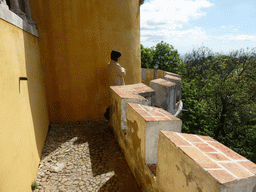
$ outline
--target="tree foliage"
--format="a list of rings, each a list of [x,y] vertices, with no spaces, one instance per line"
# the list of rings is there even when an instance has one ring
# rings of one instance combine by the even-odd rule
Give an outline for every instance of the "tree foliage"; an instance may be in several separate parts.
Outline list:
[[[254,49],[241,50],[232,52],[228,55],[223,55],[213,52],[206,47],[195,49],[192,52],[185,55],[184,61],[180,61],[178,52],[169,44],[162,42],[151,48],[145,48],[141,45],[142,68],[155,68],[178,73],[182,76],[182,100],[184,104],[183,108],[189,110],[181,114],[183,132],[210,136],[237,152],[256,163],[256,75],[256,53]]]
[[[184,104],[184,108],[190,111],[182,113],[183,126],[183,130],[187,132],[212,136],[224,144],[255,162],[256,162],[256,111],[256,80],[255,76],[256,68],[256,55],[254,50],[246,51],[242,50],[233,52],[226,56],[212,53],[209,49],[203,47],[185,56],[184,62],[179,67],[183,82],[182,85],[182,99]]]
[[[175,50],[173,46],[162,41],[155,46],[156,47],[148,48],[144,48],[142,44],[141,47],[141,64],[142,68],[147,68],[160,69],[173,72],[177,71],[177,68],[180,63],[180,60],[179,55],[177,50]]]
[[[152,65],[153,61],[152,63],[153,59],[153,50],[150,48],[145,48],[142,44],[141,47],[141,67],[144,68],[154,68],[154,66]]]

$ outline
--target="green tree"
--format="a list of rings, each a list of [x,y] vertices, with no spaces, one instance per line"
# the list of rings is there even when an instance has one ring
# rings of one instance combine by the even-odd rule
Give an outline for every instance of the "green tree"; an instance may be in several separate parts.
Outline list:
[[[177,71],[178,65],[179,65],[181,61],[179,57],[178,51],[173,48],[173,46],[163,42],[162,40],[160,44],[159,42],[155,47],[149,48],[145,48],[142,44],[141,47],[141,66],[142,68],[146,68],[157,69],[155,68],[161,69],[166,71],[175,72]]]
[[[160,69],[167,71],[176,72],[179,64],[180,64],[180,60],[178,52],[173,46],[161,41],[162,42],[158,43],[154,49],[153,60],[154,66],[155,64],[157,68]]]
[[[183,121],[183,130],[187,132],[212,136],[227,146],[238,152],[242,155],[256,162],[256,111],[256,78],[254,77],[256,72],[256,58],[254,50],[248,51],[241,50],[231,53],[227,56],[212,53],[211,51],[201,47],[199,50],[194,50],[192,54],[187,54],[183,64],[179,66],[183,81],[182,86],[182,99],[184,103],[184,108],[190,111],[184,112],[181,117]]]
[[[141,67],[144,68],[155,68],[155,64],[154,66],[152,62],[153,60],[153,58],[154,50],[150,48],[145,48],[141,43]]]

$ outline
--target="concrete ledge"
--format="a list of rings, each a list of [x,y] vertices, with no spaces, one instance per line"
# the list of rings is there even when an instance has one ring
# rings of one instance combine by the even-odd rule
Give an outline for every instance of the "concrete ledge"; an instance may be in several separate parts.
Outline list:
[[[1,19],[10,23],[21,29],[22,29],[27,32],[37,37],[38,37],[38,32],[35,26],[30,25],[27,21],[25,21],[17,15],[8,9],[9,8],[0,4],[0,17]]]
[[[168,72],[163,78],[167,80],[178,84],[178,83],[181,84],[181,78],[177,76],[169,74]]]
[[[176,84],[173,82],[171,82],[161,78],[160,78],[158,79],[157,79],[150,81],[150,87],[155,90],[155,106],[160,107],[166,110],[170,113],[174,115],[176,112]]]
[[[165,71],[164,72],[164,76],[169,75],[179,77],[181,76],[178,74]]]
[[[196,191],[210,191],[214,192],[219,191],[224,192],[229,192],[234,191],[239,192],[243,191],[250,192],[254,192],[256,189],[256,165],[213,139],[209,137],[195,135],[161,131],[159,138],[158,153],[157,176],[159,189],[163,191],[168,191],[168,189],[172,189],[174,191]]]
[[[128,102],[133,103],[137,103],[147,105],[151,105],[154,103],[154,99],[155,91],[151,88],[141,83],[138,84],[129,85],[121,86],[111,86],[110,89],[110,105],[111,117],[110,121],[113,126],[113,127],[117,127],[124,132],[126,131],[126,105]]]
[[[176,74],[168,72],[167,71],[163,78],[164,79],[168,81],[176,83],[176,101],[182,100],[181,99],[181,80],[180,76],[179,76]]]
[[[145,156],[145,161],[147,165],[157,164],[157,147],[159,134],[160,130],[163,130],[177,132],[181,132],[181,127],[182,123],[181,120],[175,117],[171,114],[160,108],[147,106],[133,103],[128,103],[127,106],[127,117],[128,121],[137,121],[134,119],[139,119],[137,123],[140,130],[144,132],[145,133],[141,133],[146,136],[145,143]],[[128,124],[128,129],[134,129],[131,123]]]

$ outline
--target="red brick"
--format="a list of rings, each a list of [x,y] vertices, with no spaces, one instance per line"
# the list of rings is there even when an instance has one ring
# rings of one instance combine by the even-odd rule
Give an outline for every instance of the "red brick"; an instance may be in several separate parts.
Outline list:
[[[136,98],[139,97],[133,94],[134,93],[127,92],[125,94],[127,99],[128,98]]]
[[[213,162],[210,158],[206,157],[201,151],[194,147],[183,147],[183,146],[179,148],[182,150],[192,159],[203,168],[208,169],[213,169],[220,168],[220,167],[217,163]]]
[[[195,143],[194,145],[200,149],[201,151],[206,152],[218,152],[216,150],[207,144],[205,143]]]
[[[223,155],[224,154],[218,153],[206,153],[209,157],[216,161],[230,161],[230,159]]]
[[[219,163],[223,166],[233,174],[239,178],[240,179],[247,178],[253,176],[253,174],[248,172],[245,168],[235,163]]]
[[[141,107],[146,111],[149,112],[153,110],[153,108],[149,106],[142,105]]]
[[[149,116],[152,117],[149,113],[142,109],[136,109],[137,112],[143,117]]]
[[[119,94],[118,95],[122,98],[129,98],[125,93],[121,93]]]
[[[214,139],[208,136],[197,136],[199,137],[205,141],[207,142],[210,141],[216,141]]]
[[[164,114],[159,112],[155,110],[151,110],[149,113],[153,116],[166,116]]]
[[[145,89],[145,87],[137,86],[139,87],[134,87],[135,90],[141,90]]]
[[[214,177],[218,182],[222,184],[237,180],[237,179],[226,171],[224,170],[208,170],[208,173]]]
[[[143,117],[147,122],[156,121],[157,121],[154,117],[150,116],[145,116]]]
[[[178,133],[166,131],[160,131],[168,138],[177,146],[191,146],[191,145],[177,134]]]
[[[165,116],[160,116],[162,117],[158,116],[153,117],[155,118],[159,121],[170,121],[170,119]]]
[[[162,113],[171,120],[172,120],[175,121],[173,120],[177,121],[181,121],[181,120],[168,112],[160,108],[159,111]]]
[[[256,164],[255,164],[252,162],[248,160],[249,161],[244,161],[238,162],[238,163],[253,173],[256,174]]]
[[[232,150],[222,144],[218,142],[210,142],[209,144],[221,151],[226,155],[234,160],[246,160],[246,158],[245,158]]]
[[[142,109],[140,105],[135,103],[127,103],[134,109]]]
[[[188,134],[182,133],[181,135],[190,142],[204,142],[198,138],[194,135],[192,134]]]

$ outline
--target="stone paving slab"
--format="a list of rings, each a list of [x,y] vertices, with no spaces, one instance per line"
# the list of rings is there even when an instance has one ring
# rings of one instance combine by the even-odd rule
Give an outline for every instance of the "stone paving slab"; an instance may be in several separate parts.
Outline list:
[[[111,128],[108,122],[104,119],[97,120],[94,120],[82,122],[59,124],[52,124],[48,134],[38,171],[36,181],[38,185],[36,192],[58,192],[74,192],[78,191],[87,192],[92,192],[96,191],[103,192],[113,192],[117,191],[124,192],[138,192],[140,191],[135,180],[115,139]]]

